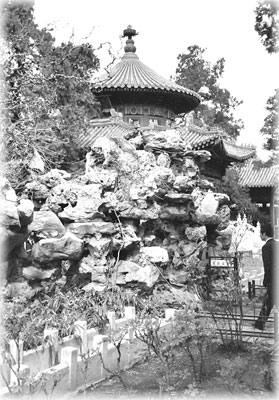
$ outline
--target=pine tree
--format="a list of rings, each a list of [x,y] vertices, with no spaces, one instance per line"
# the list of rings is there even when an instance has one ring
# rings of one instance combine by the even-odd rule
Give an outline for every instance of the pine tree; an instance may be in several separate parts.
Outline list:
[[[15,188],[22,184],[29,171],[30,160],[36,150],[43,159],[47,169],[63,167],[79,157],[77,137],[86,130],[90,119],[98,115],[98,105],[91,91],[90,79],[93,73],[99,69],[99,62],[91,45],[87,43],[77,46],[70,42],[55,46],[55,42],[50,30],[44,29],[39,29],[34,21],[33,2],[20,2],[12,0],[1,5],[1,9],[3,17],[3,38],[4,42],[3,67],[5,82],[2,81],[2,91],[4,90],[5,113],[4,117],[5,129],[3,140],[6,156],[6,174]]]
[[[220,87],[219,81],[224,71],[225,59],[223,58],[218,59],[216,63],[212,64],[203,57],[206,50],[196,45],[188,47],[186,53],[178,54],[178,66],[176,70],[176,82],[179,84],[199,93],[203,99],[200,105],[194,111],[194,123],[197,125],[205,125],[207,128],[216,127],[223,129],[226,133],[235,138],[239,135],[240,131],[243,127],[243,121],[234,119],[233,112],[236,107],[242,103],[232,96],[228,90]]]

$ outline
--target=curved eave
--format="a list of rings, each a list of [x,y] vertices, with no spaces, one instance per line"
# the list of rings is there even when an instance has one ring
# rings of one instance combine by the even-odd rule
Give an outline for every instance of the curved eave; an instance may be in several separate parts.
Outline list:
[[[164,78],[148,67],[139,60],[137,55],[133,53],[126,53],[120,62],[110,69],[110,71],[100,76],[97,82],[92,86],[92,91],[95,96],[112,95],[134,93],[140,93],[148,95],[152,94],[161,95],[162,98],[166,98],[166,102],[161,104],[169,105],[167,104],[171,102],[173,110],[178,114],[191,111],[200,103],[201,97],[193,91]],[[175,104],[177,101],[178,105]]]
[[[256,152],[256,148],[251,148],[238,145],[227,140],[222,140],[222,147],[225,154],[225,155],[233,161],[237,160],[238,161],[245,161],[254,156]]]
[[[98,98],[99,97],[109,95],[111,99],[111,103],[114,105],[127,104],[139,104],[141,103],[158,105],[168,107],[176,114],[186,113],[191,111],[199,105],[200,101],[198,98],[191,94],[185,93],[179,91],[145,87],[145,88],[123,86],[120,88],[107,88],[105,87],[100,91],[92,89],[93,94]]]
[[[271,187],[277,187],[279,182],[278,175],[278,166],[275,166],[267,168],[262,168],[256,169],[251,163],[241,169],[239,179],[241,186],[246,187],[252,188]]]

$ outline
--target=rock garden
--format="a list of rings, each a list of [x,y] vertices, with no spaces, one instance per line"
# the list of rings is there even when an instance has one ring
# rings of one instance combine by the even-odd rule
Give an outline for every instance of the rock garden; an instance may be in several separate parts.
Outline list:
[[[208,385],[213,390],[217,382],[226,393],[270,394],[274,387],[271,369],[272,351],[268,346],[260,349],[253,342],[249,348],[240,341],[234,346],[216,335],[216,330],[211,319],[197,319],[195,314],[205,310],[207,290],[207,273],[208,255],[223,257],[235,255],[230,252],[233,233],[227,194],[216,192],[211,182],[201,178],[199,167],[210,158],[210,152],[203,150],[195,151],[186,145],[177,129],[160,132],[135,130],[126,138],[98,138],[86,156],[86,163],[68,171],[54,169],[42,174],[34,166],[29,180],[17,194],[5,178],[1,179],[1,201],[3,213],[1,224],[3,315],[3,349],[2,364],[8,363],[9,341],[23,344],[23,351],[29,351],[45,344],[44,330],[56,328],[59,340],[75,333],[75,321],[86,321],[87,329],[96,328],[99,334],[108,336],[116,348],[127,333],[108,335],[109,312],[115,312],[116,318],[122,319],[125,307],[135,307],[136,316],[132,327],[147,348],[143,363],[123,373],[108,370],[116,377],[112,387],[120,386],[119,396],[139,394],[139,387],[146,387],[142,394],[153,395],[195,395],[204,393]],[[161,335],[156,324],[169,308],[182,312],[172,323],[173,328]],[[242,380],[249,365],[263,363],[264,374],[253,367],[246,386]],[[103,382],[102,389],[91,386],[89,378],[83,394],[107,393]],[[2,369],[2,387],[8,386],[12,390]],[[25,386],[24,378],[18,377],[17,387]],[[260,385],[253,385],[253,378],[260,375]],[[151,373],[154,378],[148,392],[148,383]],[[18,360],[10,360],[10,365],[19,365]],[[207,383],[211,374],[215,380]]]

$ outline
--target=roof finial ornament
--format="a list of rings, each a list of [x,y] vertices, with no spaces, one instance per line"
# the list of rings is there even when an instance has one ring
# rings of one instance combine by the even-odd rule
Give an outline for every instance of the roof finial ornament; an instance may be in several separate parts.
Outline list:
[[[132,28],[131,25],[127,25],[129,26],[123,31],[123,36],[121,37],[128,37],[127,42],[126,40],[126,45],[124,48],[125,53],[131,52],[134,53],[136,52],[136,47],[134,44],[134,40],[133,42],[132,37],[138,35],[138,34],[135,29]]]

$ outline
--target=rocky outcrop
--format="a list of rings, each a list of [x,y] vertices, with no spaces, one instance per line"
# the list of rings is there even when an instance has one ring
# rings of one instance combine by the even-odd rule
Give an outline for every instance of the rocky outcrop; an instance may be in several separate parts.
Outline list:
[[[87,155],[85,172],[74,178],[64,171],[56,170],[37,176],[36,180],[27,184],[19,200],[6,181],[2,186],[2,197],[4,216],[1,224],[8,251],[4,256],[9,260],[11,251],[16,257],[15,249],[25,243],[27,256],[25,264],[20,267],[22,278],[28,282],[39,282],[58,279],[63,274],[70,279],[75,275],[85,276],[85,290],[103,290],[108,285],[119,285],[123,287],[138,287],[149,292],[161,278],[179,286],[186,285],[189,280],[189,270],[193,264],[203,266],[200,254],[207,245],[208,237],[219,252],[225,251],[229,248],[230,235],[227,231],[229,220],[229,210],[226,205],[227,195],[212,192],[212,183],[200,178],[199,163],[208,160],[211,155],[206,151],[191,150],[181,137],[177,129],[163,132],[142,132],[138,130],[130,139],[118,138],[98,138]]]

